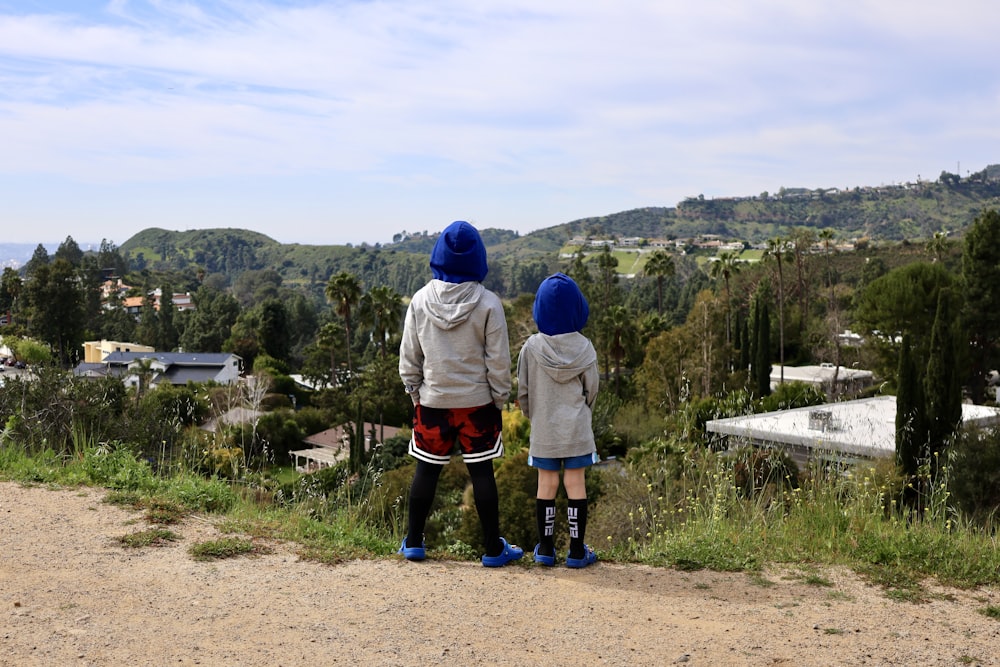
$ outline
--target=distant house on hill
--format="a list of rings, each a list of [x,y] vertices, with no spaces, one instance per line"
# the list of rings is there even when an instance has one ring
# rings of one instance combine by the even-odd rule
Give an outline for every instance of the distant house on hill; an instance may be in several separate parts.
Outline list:
[[[102,377],[107,376],[122,377],[128,386],[137,386],[142,365],[148,362],[151,373],[150,386],[161,384],[185,385],[189,382],[214,382],[225,385],[232,384],[239,379],[242,369],[242,359],[237,355],[229,353],[184,353],[117,351],[109,354],[99,363],[82,362],[74,370],[74,375],[82,377]]]

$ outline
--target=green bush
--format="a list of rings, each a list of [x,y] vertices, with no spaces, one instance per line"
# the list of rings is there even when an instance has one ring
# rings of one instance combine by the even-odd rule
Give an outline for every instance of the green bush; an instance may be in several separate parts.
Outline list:
[[[1000,510],[1000,429],[966,429],[956,436],[948,456],[948,488],[955,504],[964,514],[977,523],[991,529],[997,529]]]
[[[765,412],[790,409],[822,404],[826,402],[826,397],[822,390],[812,385],[799,381],[792,381],[781,384],[768,396],[761,399],[761,409]]]
[[[122,491],[134,491],[154,488],[155,479],[151,469],[147,462],[138,460],[132,451],[118,443],[111,443],[87,449],[83,455],[83,466],[91,483],[111,489]]]
[[[730,454],[733,460],[733,473],[734,483],[744,496],[749,498],[762,497],[769,499],[776,495],[780,498],[783,491],[799,487],[799,473],[798,466],[784,450],[771,448],[743,447]]]

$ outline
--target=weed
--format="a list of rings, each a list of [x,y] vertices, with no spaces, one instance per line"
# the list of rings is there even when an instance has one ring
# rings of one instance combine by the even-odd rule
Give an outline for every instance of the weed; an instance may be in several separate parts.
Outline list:
[[[211,540],[194,544],[188,549],[195,560],[204,561],[225,559],[245,555],[258,555],[272,552],[269,548],[255,543],[248,539],[232,537],[226,537],[215,540]]]
[[[749,580],[751,584],[763,588],[768,588],[776,586],[775,582],[768,579],[758,572],[749,573]]]
[[[808,574],[803,579],[803,583],[811,586],[822,587],[832,587],[833,583],[828,579],[817,574]]]
[[[991,605],[986,607],[979,610],[982,614],[986,616],[995,620],[1000,620],[1000,606]]]
[[[169,542],[174,542],[181,537],[170,530],[159,528],[155,528],[125,535],[117,539],[124,546],[130,548],[138,548],[156,546],[164,546]]]
[[[855,599],[854,597],[841,591],[834,590],[827,593],[827,597],[832,600],[853,602]]]

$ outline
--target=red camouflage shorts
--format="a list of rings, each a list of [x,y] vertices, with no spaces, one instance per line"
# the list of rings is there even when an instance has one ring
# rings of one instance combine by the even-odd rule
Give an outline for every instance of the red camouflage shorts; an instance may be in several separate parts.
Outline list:
[[[434,408],[417,404],[413,424],[413,434],[408,452],[415,458],[431,463],[443,465],[449,462],[457,444],[466,463],[472,463],[494,459],[503,455],[501,410],[492,403],[470,408]]]

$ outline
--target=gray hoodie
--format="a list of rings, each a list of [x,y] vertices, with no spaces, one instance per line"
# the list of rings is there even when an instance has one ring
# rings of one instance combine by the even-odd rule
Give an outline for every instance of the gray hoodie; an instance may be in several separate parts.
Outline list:
[[[497,296],[477,282],[452,283],[433,279],[414,294],[406,313],[400,351],[399,374],[413,402],[435,408],[468,408],[493,403],[500,409],[508,399],[511,388],[510,359],[507,324],[502,304]]]
[[[528,338],[521,350],[518,362],[518,399],[522,413],[531,421],[530,447],[529,452],[532,457],[559,458],[587,455],[596,451],[591,422],[592,407],[598,392],[599,376],[596,353],[590,341],[578,331],[553,336],[537,333]]]

